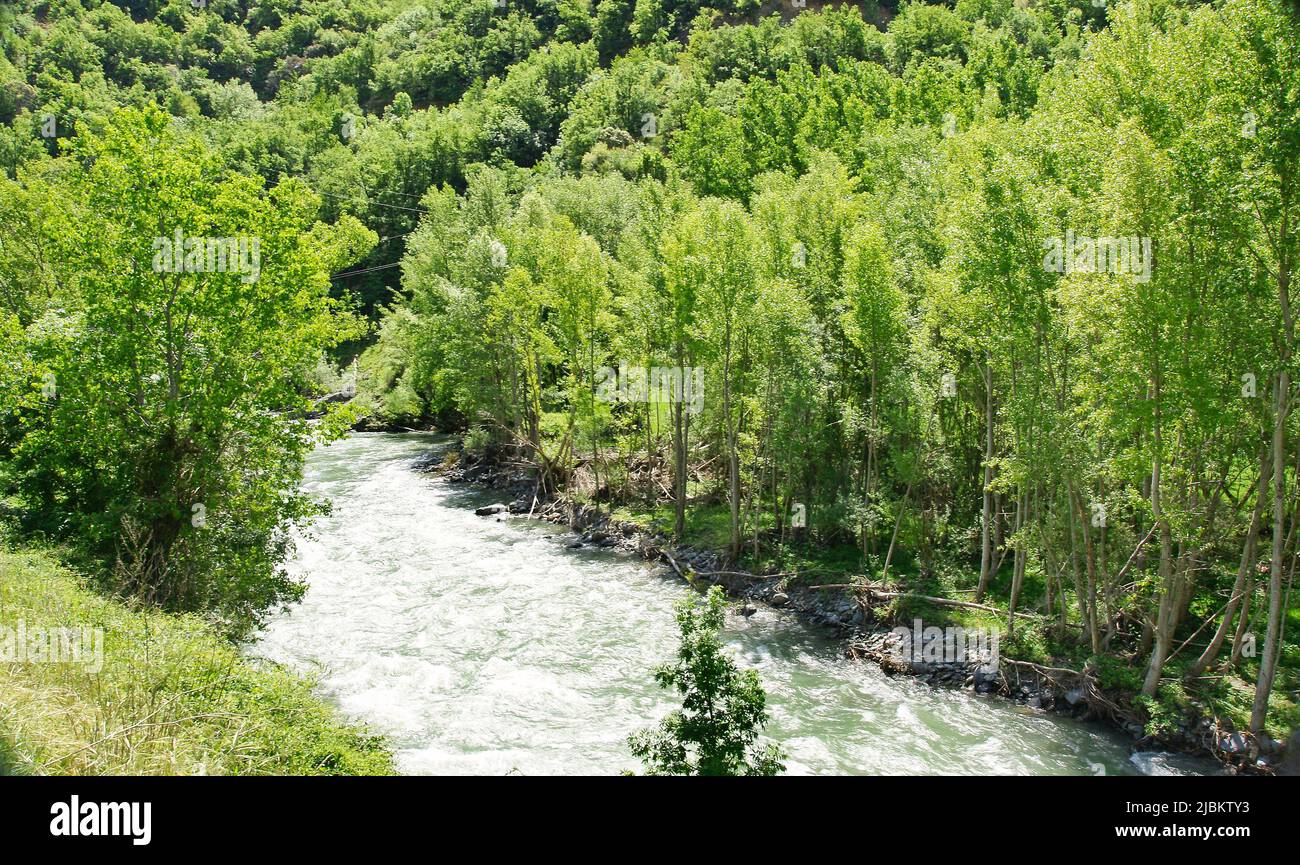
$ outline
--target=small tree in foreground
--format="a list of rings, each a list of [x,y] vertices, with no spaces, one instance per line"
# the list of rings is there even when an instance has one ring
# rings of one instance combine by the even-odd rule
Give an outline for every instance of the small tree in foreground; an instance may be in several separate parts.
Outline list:
[[[644,762],[650,775],[694,775],[707,776],[738,775],[773,776],[784,770],[782,749],[775,745],[760,746],[757,742],[759,730],[767,723],[766,696],[755,670],[740,670],[723,652],[719,634],[724,623],[725,607],[721,588],[711,587],[702,608],[689,597],[678,603],[676,616],[682,636],[675,664],[665,664],[654,671],[655,680],[663,687],[675,687],[683,696],[683,708],[670,713],[657,727],[634,734],[629,740],[632,752]]]

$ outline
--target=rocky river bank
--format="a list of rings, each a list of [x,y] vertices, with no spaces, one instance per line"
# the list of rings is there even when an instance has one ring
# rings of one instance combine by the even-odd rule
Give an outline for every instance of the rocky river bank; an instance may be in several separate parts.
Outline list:
[[[449,458],[428,458],[417,467],[443,476],[450,482],[478,485],[505,492],[509,500],[478,508],[475,513],[491,520],[519,514],[567,526],[577,537],[567,543],[570,548],[593,547],[620,551],[663,564],[693,586],[718,585],[740,604],[740,615],[752,615],[759,603],[788,612],[810,623],[833,630],[843,642],[845,655],[877,664],[886,674],[917,677],[935,687],[959,688],[1016,702],[1031,711],[1056,713],[1117,728],[1130,738],[1136,751],[1166,750],[1213,758],[1230,774],[1300,774],[1300,735],[1292,736],[1291,746],[1238,731],[1207,714],[1183,718],[1173,729],[1150,735],[1131,704],[1131,695],[1111,693],[1101,687],[1091,672],[1050,667],[1006,657],[968,657],[958,660],[923,660],[900,649],[900,624],[889,617],[889,604],[871,605],[856,587],[806,585],[780,574],[756,574],[731,567],[718,552],[674,544],[671,539],[629,522],[617,521],[598,508],[557,497],[537,497],[532,476],[495,458],[458,450]]]

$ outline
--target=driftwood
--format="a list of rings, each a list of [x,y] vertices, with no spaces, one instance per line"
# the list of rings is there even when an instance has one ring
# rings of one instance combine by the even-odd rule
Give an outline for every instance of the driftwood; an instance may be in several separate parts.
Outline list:
[[[1000,615],[1005,612],[994,607],[978,603],[903,592],[889,592],[858,584],[844,583],[842,584],[827,584],[811,587],[817,589],[853,589],[866,592],[874,598],[889,599],[904,598],[923,601],[943,606],[978,609]],[[1018,612],[1014,615],[1027,618],[1037,618],[1040,614]]]
[[[1082,698],[1088,705],[1089,709],[1105,711],[1113,717],[1131,721],[1135,719],[1133,713],[1123,708],[1105,696],[1098,686],[1094,675],[1090,670],[1078,671],[1066,668],[1044,666],[1031,662],[1014,660],[1003,657],[998,659],[1000,676],[1006,683],[1006,675],[1003,668],[1008,666],[1017,671],[1017,684],[1019,680],[1019,669],[1029,669],[1058,690],[1070,690],[1059,680],[1068,678],[1073,679],[1083,691]]]
[[[872,597],[886,600],[904,598],[922,601],[942,606],[975,609],[1003,616],[1004,611],[992,606],[972,602],[904,592],[890,592],[856,583],[837,583],[820,585],[809,587],[817,590],[838,589],[865,592]],[[764,579],[798,577],[799,573],[789,572],[758,575],[740,571],[719,570],[715,571],[695,571],[694,576],[707,578],[716,577],[750,577]],[[665,551],[661,551],[664,557],[680,577],[687,579],[686,575],[673,556]],[[1016,611],[1015,616],[1032,619],[1041,618],[1042,614]]]
[[[717,570],[719,571],[695,571],[696,575],[702,577],[726,576],[737,577],[743,577],[759,579],[784,578],[798,576],[798,573],[755,574],[739,571]]]
[[[798,575],[796,573],[754,574],[748,572],[724,570],[708,571],[696,571],[692,569],[692,573],[696,577],[710,578],[715,577],[738,577],[764,579],[794,577]],[[689,579],[673,555],[665,550],[660,550],[661,554],[677,574],[684,579]]]
[[[1092,679],[1092,674],[1087,671],[1077,671],[1073,669],[1040,665],[1032,662],[1007,659],[1000,659],[1000,663],[1006,663],[1016,667],[1026,667],[1032,669],[1050,680],[1053,674],[1060,676],[1071,676],[1081,679]]]
[[[661,551],[661,554],[669,563],[678,576],[689,582],[689,579],[678,564],[674,557],[666,551]]]
[[[923,601],[943,606],[977,609],[1001,615],[1005,612],[990,606],[973,602],[928,596],[902,592],[882,592],[878,590],[867,588],[868,593],[877,598],[890,599],[904,598]],[[1021,612],[1017,611],[1014,615],[1029,618],[1037,618],[1039,614]]]

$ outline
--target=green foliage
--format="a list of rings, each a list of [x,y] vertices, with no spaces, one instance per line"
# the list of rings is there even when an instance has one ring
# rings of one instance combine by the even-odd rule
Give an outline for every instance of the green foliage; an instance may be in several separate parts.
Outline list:
[[[1170,736],[1176,734],[1180,723],[1186,719],[1188,704],[1188,697],[1182,686],[1176,682],[1171,682],[1161,686],[1155,697],[1140,696],[1135,699],[1135,703],[1143,712],[1146,718],[1144,728],[1146,735],[1154,737]]]
[[[1141,675],[1119,659],[1109,656],[1102,656],[1095,659],[1096,673],[1098,681],[1105,689],[1116,692],[1135,692],[1141,688]]]
[[[890,25],[890,58],[894,66],[901,71],[926,58],[965,60],[969,36],[969,25],[955,12],[945,6],[912,2],[903,6],[899,14]]]
[[[0,550],[0,617],[9,624],[21,620],[30,628],[102,628],[104,665],[98,671],[74,664],[0,664],[0,769],[19,774],[124,775],[148,774],[271,775],[366,775],[394,773],[393,761],[382,739],[336,719],[332,711],[311,693],[310,684],[272,666],[253,665],[199,617],[130,609],[89,590],[48,553]]]
[[[9,179],[0,198],[0,458],[36,529],[82,541],[103,563],[131,565],[141,537],[173,537],[175,575],[142,579],[128,566],[124,586],[157,585],[182,608],[214,605],[232,620],[296,591],[274,572],[290,526],[313,510],[293,493],[320,358],[337,367],[359,355],[356,409],[377,425],[472,425],[535,462],[548,489],[655,516],[665,530],[746,559],[876,579],[993,604],[1027,657],[1093,661],[1110,681],[1154,695],[1163,680],[1188,674],[1231,594],[1244,548],[1252,565],[1291,561],[1297,479],[1287,459],[1279,508],[1269,499],[1253,553],[1247,547],[1262,441],[1293,454],[1298,414],[1271,393],[1282,372],[1297,381],[1289,293],[1298,241],[1296,16],[1282,0],[1143,0],[1101,8],[1074,0],[906,3],[888,23],[873,4],[759,17],[753,0],[515,0],[258,3],[22,3],[0,10],[0,164]],[[185,337],[155,338],[167,282],[130,270],[161,218],[267,234],[268,272],[253,288],[228,279],[181,281],[180,307],[204,320]],[[1282,670],[1223,651],[1204,661],[1244,689],[1261,679],[1259,707],[1287,714],[1297,652],[1280,625],[1295,617],[1271,572],[1248,595],[1261,646],[1271,625]],[[1046,266],[1045,245],[1068,234],[1150,239],[1146,275]],[[697,369],[705,386],[697,407],[660,394],[611,395],[610,368]],[[206,535],[185,525],[197,494],[221,503]],[[223,323],[242,298],[259,333]],[[1243,708],[1237,692],[1212,695],[1234,717]],[[57,379],[57,400],[41,395],[47,372]],[[1255,376],[1257,396],[1242,396],[1242,374]],[[181,364],[175,396],[166,368]],[[349,419],[331,414],[325,437]]]
[[[312,431],[301,417],[314,405],[308,395],[311,370],[322,351],[357,331],[357,322],[328,293],[328,273],[365,253],[374,235],[350,218],[331,226],[315,222],[315,201],[301,183],[288,181],[267,192],[253,179],[228,175],[201,143],[173,131],[164,115],[152,110],[121,112],[102,135],[81,134],[63,165],[22,179],[20,194],[37,203],[37,214],[12,212],[1,229],[7,238],[31,231],[15,265],[50,274],[51,294],[30,293],[13,311],[24,328],[19,355],[39,370],[44,398],[6,406],[13,456],[32,526],[71,540],[110,570],[113,589],[178,610],[211,610],[238,630],[255,623],[259,611],[296,595],[300,589],[279,569],[288,551],[287,526],[316,512],[316,505],[295,493],[303,458],[316,441],[339,433],[343,414]],[[236,238],[241,243],[214,254],[205,238]],[[185,249],[168,252],[178,236],[185,238]]]
[[[483,453],[490,442],[490,433],[482,427],[471,427],[463,437],[463,447],[466,452],[473,453]]]
[[[1005,635],[1001,644],[1001,649],[1009,657],[1041,664],[1050,663],[1051,658],[1046,637],[1041,627],[1034,627],[1022,625],[1013,632]]]
[[[753,670],[740,671],[725,653],[719,637],[725,619],[725,602],[720,587],[711,587],[702,608],[690,597],[679,603],[676,616],[682,637],[676,663],[655,670],[655,678],[662,688],[674,688],[683,698],[683,707],[667,716],[657,728],[636,734],[630,740],[631,751],[645,762],[649,775],[743,775],[772,776],[783,771],[781,750],[775,745],[760,746],[756,741],[760,730],[767,722],[765,695],[757,675]]]
[[[633,0],[601,0],[596,6],[596,14],[593,29],[593,40],[603,63],[608,63],[614,58],[625,52],[632,44],[632,34],[631,29],[636,7]]]

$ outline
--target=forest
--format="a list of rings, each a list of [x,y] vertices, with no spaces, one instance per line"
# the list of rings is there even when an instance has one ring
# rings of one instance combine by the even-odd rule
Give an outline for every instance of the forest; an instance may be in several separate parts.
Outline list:
[[[964,601],[1000,628],[1010,657],[1086,670],[1157,725],[1186,711],[1214,716],[1256,736],[1285,739],[1300,721],[1300,606],[1291,594],[1300,551],[1300,422],[1292,278],[1300,251],[1300,11],[1287,0],[965,0],[931,4],[638,0],[20,0],[0,8],[0,513],[20,536],[62,544],[116,595],[211,618],[238,637],[305,588],[285,570],[294,531],[324,509],[297,487],[307,453],[353,428],[461,431],[466,449],[528,466],[535,496],[593,505],[722,553],[735,566]]]

